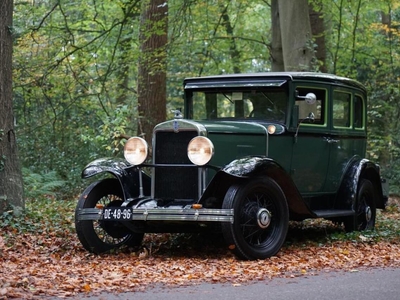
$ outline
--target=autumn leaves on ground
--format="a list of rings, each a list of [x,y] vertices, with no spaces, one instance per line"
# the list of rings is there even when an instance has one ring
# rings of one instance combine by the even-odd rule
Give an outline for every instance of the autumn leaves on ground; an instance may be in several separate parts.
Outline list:
[[[48,199],[29,203],[26,218],[18,221],[5,213],[0,220],[2,228],[0,235],[0,299],[19,298],[40,298],[46,296],[64,297],[90,294],[103,291],[118,292],[143,290],[150,285],[161,284],[168,286],[196,284],[202,282],[224,282],[235,286],[257,280],[267,280],[274,277],[286,277],[309,276],[319,272],[326,272],[338,270],[353,271],[373,267],[400,267],[400,201],[392,199],[387,210],[378,213],[376,231],[369,232],[345,234],[342,228],[328,221],[314,220],[291,224],[286,243],[277,256],[267,260],[251,261],[241,261],[235,258],[221,242],[221,237],[207,237],[203,235],[173,234],[152,234],[145,237],[145,247],[138,250],[126,249],[114,254],[95,256],[83,250],[74,232],[73,216],[74,202],[67,203]]]

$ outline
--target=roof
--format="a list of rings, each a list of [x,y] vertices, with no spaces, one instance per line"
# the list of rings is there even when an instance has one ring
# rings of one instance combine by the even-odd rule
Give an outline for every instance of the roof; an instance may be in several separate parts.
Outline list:
[[[292,81],[300,79],[343,85],[345,85],[358,88],[366,92],[366,88],[362,84],[355,80],[348,78],[326,73],[310,72],[262,72],[258,73],[247,73],[229,74],[208,76],[187,78],[184,80],[184,84],[198,82],[209,82],[207,83],[222,81],[226,81],[230,82],[235,81],[240,81],[241,82],[249,80],[250,81],[254,80],[258,81],[285,80],[290,80]]]

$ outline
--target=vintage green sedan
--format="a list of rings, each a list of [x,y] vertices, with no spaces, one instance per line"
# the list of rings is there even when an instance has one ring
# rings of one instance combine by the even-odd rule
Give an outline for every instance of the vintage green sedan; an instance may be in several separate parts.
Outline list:
[[[141,137],[132,137],[126,143],[124,150],[125,159],[99,159],[88,164],[82,172],[83,179],[100,174],[112,175],[91,184],[84,192],[78,202],[75,214],[76,232],[84,248],[93,253],[103,253],[124,245],[139,246],[145,233],[162,232],[221,231],[227,245],[241,259],[265,259],[278,253],[286,238],[289,221],[313,218],[323,218],[342,223],[347,231],[374,229],[377,209],[384,209],[387,200],[387,187],[380,174],[379,166],[365,158],[367,141],[367,94],[365,88],[357,81],[329,74],[305,72],[262,73],[225,75],[184,79],[184,109],[174,111],[174,118],[154,127],[152,145],[152,157],[148,158],[149,146]]]

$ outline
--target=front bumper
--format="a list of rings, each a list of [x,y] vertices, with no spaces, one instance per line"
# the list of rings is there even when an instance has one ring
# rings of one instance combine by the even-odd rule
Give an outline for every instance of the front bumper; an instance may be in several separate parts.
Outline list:
[[[124,222],[137,221],[161,221],[206,222],[228,222],[233,224],[234,220],[234,214],[233,209],[208,209],[206,208],[194,209],[190,207],[180,208],[127,208],[118,207],[114,208],[107,208],[103,209],[93,208],[89,208],[79,209],[77,215],[78,221],[95,220]]]

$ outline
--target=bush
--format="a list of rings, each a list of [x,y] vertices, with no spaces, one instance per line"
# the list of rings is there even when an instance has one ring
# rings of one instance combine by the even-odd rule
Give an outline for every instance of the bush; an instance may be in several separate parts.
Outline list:
[[[56,171],[52,171],[45,173],[35,173],[26,168],[22,169],[24,183],[25,193],[25,197],[29,199],[33,199],[40,198],[46,196],[51,196],[55,197],[58,190],[66,184],[66,182],[58,178]]]

